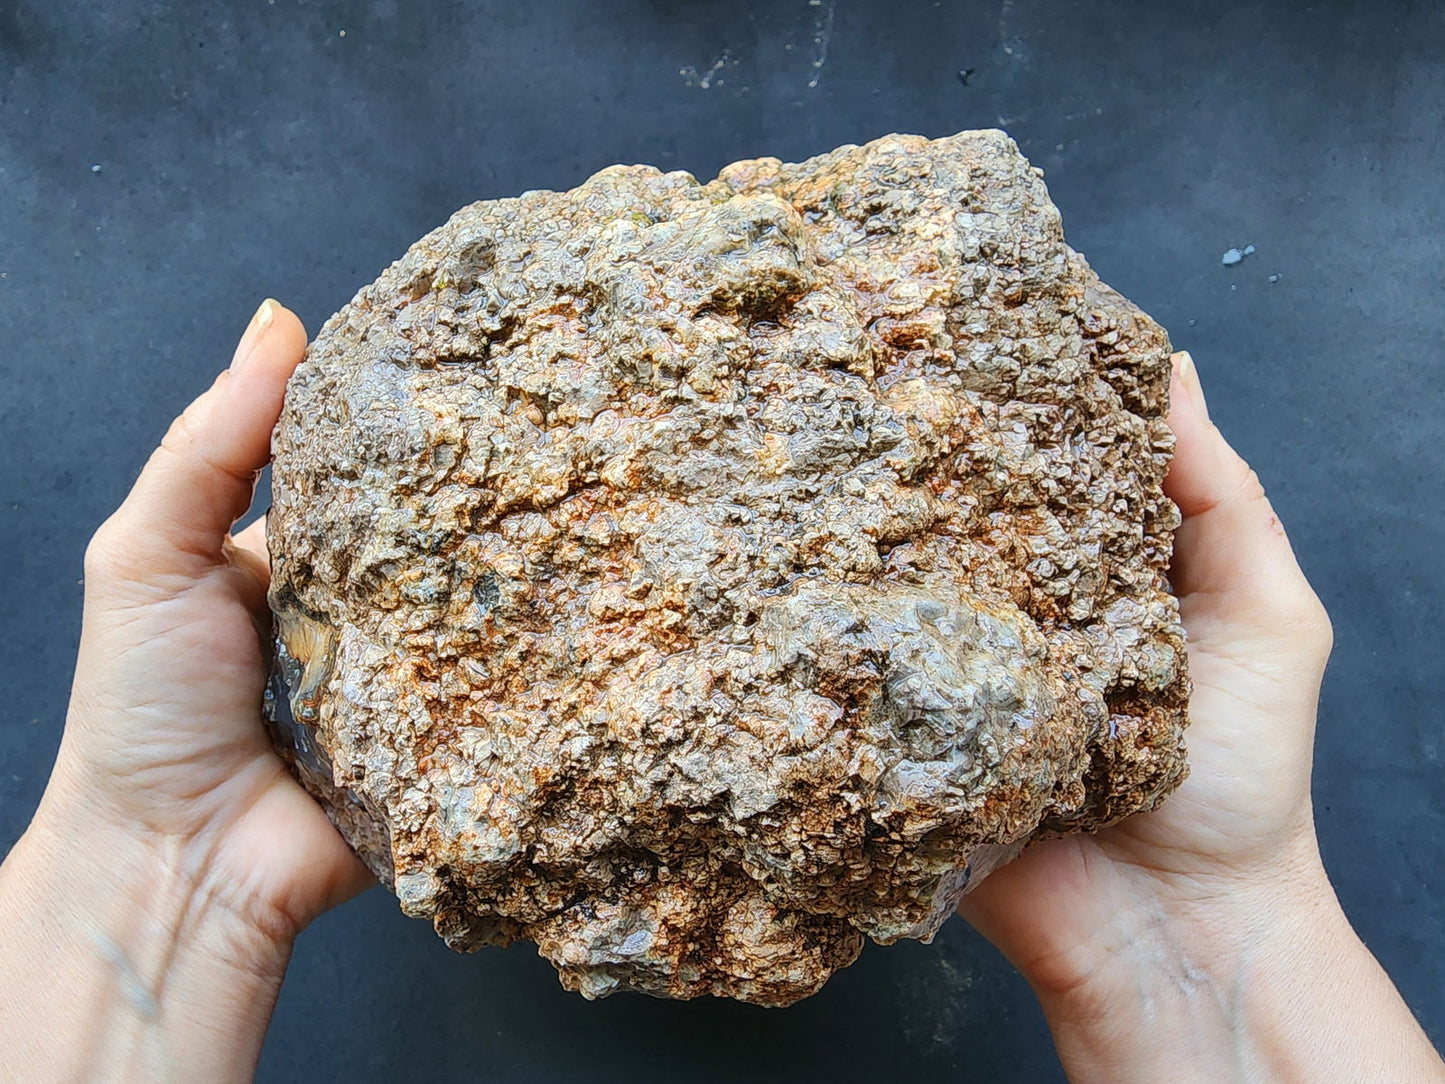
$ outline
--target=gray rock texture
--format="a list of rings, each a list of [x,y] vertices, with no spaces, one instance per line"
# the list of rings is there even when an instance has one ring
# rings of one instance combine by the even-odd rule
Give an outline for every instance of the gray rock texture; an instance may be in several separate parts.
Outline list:
[[[409,915],[426,918],[458,950],[530,938],[570,987],[594,998],[625,988],[677,999],[710,994],[781,1006],[813,993],[871,939],[930,938],[971,884],[1040,836],[1097,828],[1154,805],[1182,778],[1188,684],[1181,624],[1165,578],[1178,511],[1160,490],[1173,445],[1166,423],[1169,340],[1069,249],[1040,175],[1002,132],[977,130],[938,140],[896,135],[790,166],[769,158],[732,164],[710,183],[645,167],[609,167],[576,189],[473,204],[423,239],[325,325],[291,382],[275,438],[272,601],[279,629],[276,740],[294,768]]]

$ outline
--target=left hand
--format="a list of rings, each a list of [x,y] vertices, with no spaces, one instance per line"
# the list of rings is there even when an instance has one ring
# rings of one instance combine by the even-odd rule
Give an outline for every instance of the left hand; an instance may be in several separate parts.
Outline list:
[[[0,1064],[4,1079],[248,1079],[297,933],[319,914],[375,881],[272,749],[261,718],[269,652],[268,569],[261,526],[232,538],[231,527],[248,509],[259,472],[266,465],[288,378],[305,353],[306,335],[297,317],[268,300],[249,324],[229,368],[173,423],[122,505],[96,532],[86,552],[84,619],[71,701],[57,762],[34,821],[0,869]],[[46,957],[45,976],[36,975],[35,957]]]
[[[287,942],[315,916],[375,882],[273,751],[261,722],[261,707],[269,654],[268,566],[261,523],[234,539],[228,532],[249,507],[258,474],[270,459],[270,436],[280,411],[286,381],[305,353],[306,333],[295,315],[269,299],[255,314],[226,372],[174,422],[123,504],[96,532],[86,553],[84,622],[67,724],[49,799],[58,804],[83,796],[89,810],[163,853],[181,875],[267,939]]]

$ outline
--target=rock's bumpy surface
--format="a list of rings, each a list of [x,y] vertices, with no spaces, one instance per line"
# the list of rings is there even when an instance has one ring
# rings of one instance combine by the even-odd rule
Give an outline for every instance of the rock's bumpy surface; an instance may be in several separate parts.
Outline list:
[[[593,998],[621,988],[680,998],[713,993],[776,1006],[809,995],[872,939],[930,938],[968,885],[1038,835],[1094,828],[1153,805],[1182,778],[1187,683],[1181,628],[1165,577],[1177,511],[1160,490],[1173,444],[1165,422],[1169,346],[1162,329],[1102,283],[1067,245],[1040,176],[1004,134],[985,130],[934,141],[896,135],[790,166],[768,159],[735,163],[709,184],[643,167],[610,167],[574,190],[475,204],[426,237],[325,326],[291,383],[277,435],[270,536],[282,663],[296,722],[276,727],[300,775],[410,915],[427,917],[456,949],[532,938],[569,986]]]

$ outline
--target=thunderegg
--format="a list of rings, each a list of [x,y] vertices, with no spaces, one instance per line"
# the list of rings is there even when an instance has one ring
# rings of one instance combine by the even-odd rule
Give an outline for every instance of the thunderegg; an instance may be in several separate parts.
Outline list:
[[[271,599],[279,630],[274,735],[294,770],[409,915],[427,918],[457,950],[530,938],[571,988],[593,998],[624,988],[677,999],[709,994],[780,1006],[808,996],[857,955],[864,939],[931,938],[968,888],[1035,838],[1102,827],[1158,803],[1183,777],[1188,683],[1179,614],[1165,579],[1178,512],[1160,489],[1173,448],[1166,417],[1169,343],[1160,327],[1104,284],[1066,243],[1040,174],[1001,131],[974,131],[939,140],[894,135],[791,165],[770,158],[734,163],[709,183],[643,166],[607,168],[575,189],[472,204],[424,238],[326,324],[291,381],[274,444]]]

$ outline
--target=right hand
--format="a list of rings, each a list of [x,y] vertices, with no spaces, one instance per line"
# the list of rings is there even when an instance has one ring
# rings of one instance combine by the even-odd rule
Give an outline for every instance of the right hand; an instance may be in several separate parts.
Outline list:
[[[1036,989],[1072,1079],[1204,1080],[1297,1078],[1300,1066],[1316,1066],[1326,1079],[1359,1065],[1358,1079],[1438,1079],[1441,1064],[1387,979],[1348,927],[1323,868],[1314,831],[1310,781],[1317,698],[1333,635],[1327,614],[1302,572],[1257,477],[1211,422],[1192,358],[1176,354],[1169,421],[1178,441],[1165,489],[1183,512],[1170,574],[1188,636],[1193,693],[1188,732],[1190,775],[1160,808],[1100,831],[1039,843],[966,895],[960,912],[1006,954]],[[1411,1039],[1346,1029],[1339,1015],[1359,1008],[1330,1001],[1353,972],[1361,1005],[1371,1004]],[[1392,1064],[1415,1075],[1380,1074],[1380,1066]]]

